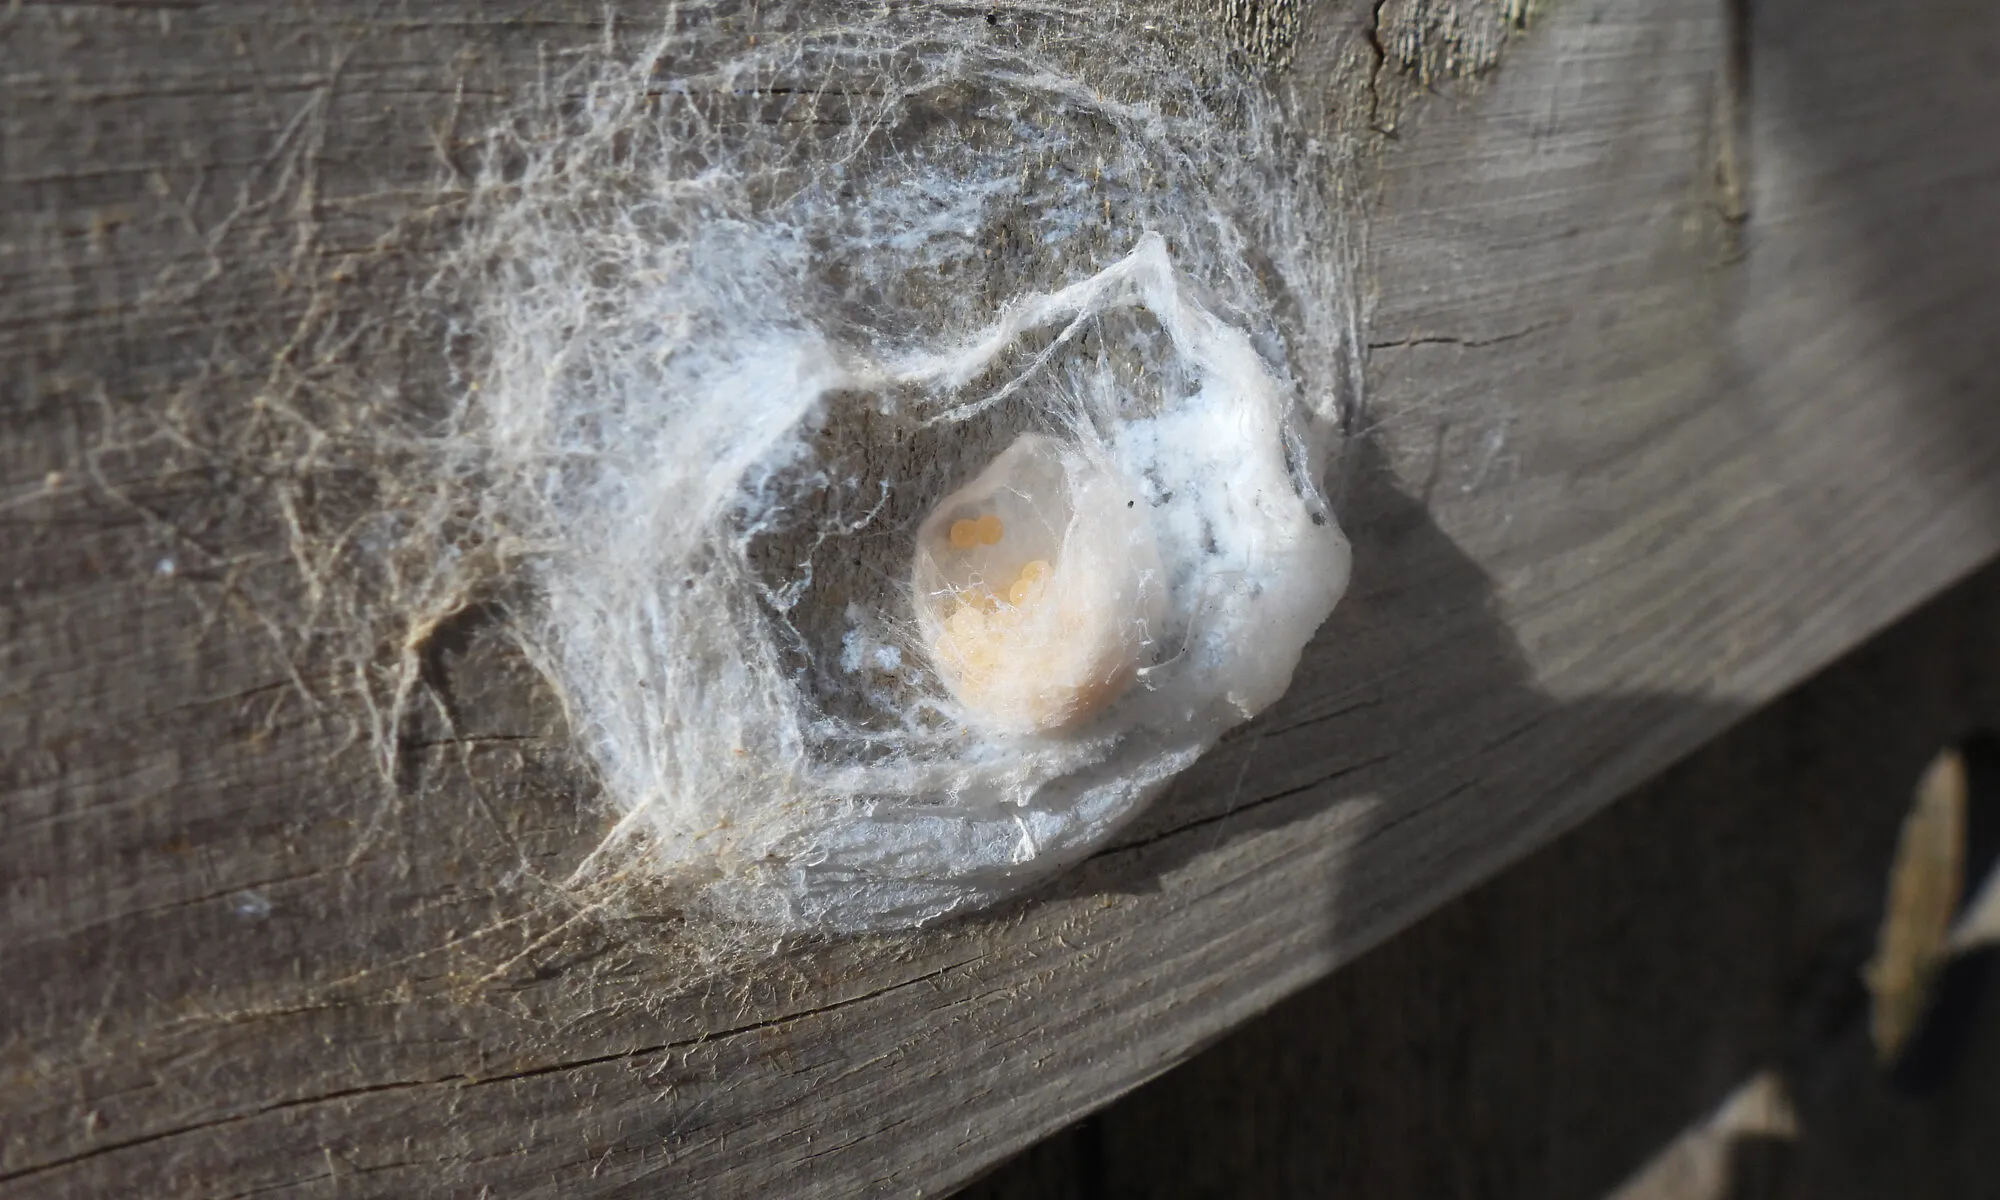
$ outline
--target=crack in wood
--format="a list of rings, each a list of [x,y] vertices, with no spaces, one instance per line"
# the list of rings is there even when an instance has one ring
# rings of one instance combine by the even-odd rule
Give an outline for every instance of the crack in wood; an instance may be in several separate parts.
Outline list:
[[[1444,334],[1419,334],[1399,339],[1367,342],[1365,347],[1370,351],[1430,345],[1446,345],[1464,348],[1481,348],[1510,343],[1558,327],[1565,322],[1548,320],[1506,333],[1484,337],[1468,337]]]

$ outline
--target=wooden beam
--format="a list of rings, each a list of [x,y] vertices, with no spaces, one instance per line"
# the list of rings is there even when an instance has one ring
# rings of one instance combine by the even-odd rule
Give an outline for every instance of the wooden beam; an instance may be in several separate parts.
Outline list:
[[[200,412],[218,348],[279,350],[311,297],[295,286],[295,255],[339,256],[426,201],[438,154],[560,50],[596,38],[595,5],[263,5],[14,7],[1,16],[0,533],[9,574],[0,581],[0,1180],[19,1195],[175,1193],[934,1194],[1166,1067],[1562,830],[2000,550],[2000,431],[1994,420],[1999,85],[1976,68],[1996,19],[1972,0],[1925,0],[1890,13],[1768,0],[1746,25],[1712,0],[1575,0],[1536,14],[1499,55],[1404,57],[1371,23],[1454,6],[1327,3],[1309,20],[1290,76],[1336,121],[1371,112],[1359,202],[1367,212],[1371,415],[1343,478],[1358,579],[1280,704],[1204,761],[1113,848],[1023,904],[933,931],[719,957],[699,955],[646,910],[580,914],[554,881],[602,831],[546,693],[477,613],[440,644],[433,669],[461,703],[456,732],[414,754],[410,787],[388,799],[336,718],[303,702],[273,637],[311,619],[256,481],[223,460],[159,474],[158,439]]]
[[[1043,1200],[1058,1197],[1312,1196],[1317,1200],[1486,1194],[1573,1200],[1715,1200],[1727,1196],[1982,1196],[2000,1160],[2000,989],[1966,986],[1955,1001],[1966,1018],[1930,1027],[1951,1069],[1897,1079],[1877,1064],[1866,975],[1877,956],[1901,828],[1929,765],[1969,730],[2000,725],[2000,562],[1961,582],[1575,829],[1236,1030],[1193,1060],[1023,1153],[960,1195],[960,1200]]]

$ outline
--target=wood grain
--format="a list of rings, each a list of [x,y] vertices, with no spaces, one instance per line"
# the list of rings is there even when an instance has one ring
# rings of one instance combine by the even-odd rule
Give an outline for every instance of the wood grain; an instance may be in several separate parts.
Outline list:
[[[477,611],[440,638],[430,668],[456,719],[416,729],[405,788],[385,798],[367,756],[291,676],[310,616],[257,473],[176,449],[176,424],[270,361],[315,301],[300,268],[364,257],[383,229],[429,201],[440,158],[554,55],[596,37],[596,7],[341,3],[15,6],[0,16],[0,540],[9,572],[0,595],[0,1183],[10,1195],[243,1194],[777,1195],[934,1194],[1160,1071],[1569,826],[2000,550],[1993,261],[2000,146],[1979,132],[1996,107],[1986,6],[1933,0],[1888,14],[1769,0],[1748,25],[1707,0],[1577,0],[1542,11],[1491,60],[1421,80],[1393,123],[1370,119],[1407,59],[1377,54],[1372,5],[1326,3],[1306,17],[1289,80],[1330,126],[1375,125],[1354,197],[1367,216],[1371,414],[1344,476],[1359,579],[1281,704],[1209,757],[1115,848],[1010,910],[911,935],[704,958],[646,910],[581,914],[554,882],[602,830],[547,696]]]
[[[1897,1086],[1875,1062],[1863,968],[1875,950],[1900,823],[1930,759],[1969,730],[2000,723],[2000,563],[1962,582],[1571,831],[1154,1081],[1014,1159],[962,1193],[961,1200],[1075,1196],[1121,1200],[1248,1196],[1357,1200],[1385,1197],[1532,1197],[1548,1200],[1774,1200],[1876,1196],[1985,1197],[2000,1159],[2000,1022],[1968,1020],[1948,1051],[1955,1068],[1927,1092]],[[1983,1011],[2000,1016],[2000,989],[1989,987]]]

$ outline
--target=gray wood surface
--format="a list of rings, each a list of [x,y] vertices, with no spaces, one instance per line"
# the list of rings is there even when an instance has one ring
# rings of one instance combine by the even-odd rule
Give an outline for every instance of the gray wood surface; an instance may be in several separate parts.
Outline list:
[[[1953,1067],[1924,1089],[1894,1087],[1874,1063],[1863,969],[1873,952],[1899,827],[1930,757],[1974,728],[2000,729],[2000,563],[1979,572],[1573,830],[1154,1081],[1026,1152],[965,1190],[960,1200],[1462,1197],[1556,1200],[1984,1200],[2000,1165],[2000,975],[1989,975],[1980,1018],[1948,1044]],[[1766,1111],[1743,1111],[1744,1083],[1761,1080]]]
[[[1009,910],[910,935],[704,958],[647,911],[577,912],[554,881],[603,831],[546,694],[476,612],[441,639],[429,667],[457,722],[418,730],[400,795],[384,799],[366,754],[295,687],[293,649],[312,634],[265,477],[173,444],[229,382],[265,368],[321,295],[296,286],[302,267],[357,253],[428,199],[439,158],[554,52],[596,36],[596,4],[17,5],[0,12],[0,834],[0,1189],[10,1194],[933,1195],[1162,1070],[1563,830],[2000,550],[2000,426],[1994,419],[2000,172],[1994,14],[1971,0],[1838,7],[1766,0],[1750,20],[1707,0],[1563,0],[1522,16],[1510,4],[1323,4],[1302,16],[1288,76],[1312,114],[1368,143],[1354,198],[1366,215],[1372,411],[1345,478],[1358,581],[1277,707],[1210,756],[1112,850]]]

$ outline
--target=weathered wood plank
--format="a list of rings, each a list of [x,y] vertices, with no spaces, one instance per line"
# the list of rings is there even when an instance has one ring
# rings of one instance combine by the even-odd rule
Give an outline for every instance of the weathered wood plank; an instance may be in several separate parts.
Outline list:
[[[533,75],[539,55],[595,37],[593,4],[497,13],[488,6],[18,6],[4,15],[0,223],[0,523],[10,577],[0,608],[0,851],[4,1120],[0,1178],[19,1194],[310,1192],[842,1194],[939,1190],[1155,1073],[1554,834],[2000,549],[2000,430],[1992,419],[1996,148],[1969,115],[2000,112],[1970,57],[1995,28],[1984,6],[1938,0],[1890,15],[1761,4],[1741,72],[1728,13],[1708,1],[1577,0],[1538,15],[1485,77],[1402,103],[1401,50],[1370,70],[1369,5],[1326,4],[1307,25],[1294,72],[1335,119],[1382,126],[1365,173],[1373,426],[1347,476],[1359,581],[1279,706],[1201,765],[1119,846],[1022,906],[934,931],[710,961],[643,916],[575,913],[554,878],[602,831],[532,676],[475,620],[439,651],[438,674],[461,699],[456,735],[436,730],[406,794],[385,800],[337,722],[298,699],[272,636],[303,619],[270,515],[227,461],[158,479],[144,446],[101,448],[108,414],[197,414],[214,353],[281,345],[310,297],[290,287],[293,255],[339,256],[427,197],[439,149]],[[1383,6],[1405,30],[1442,6]]]
[[[1935,1095],[1899,1094],[1873,1062],[1863,968],[1872,953],[1899,827],[1929,759],[1968,730],[2000,724],[2000,563],[1953,588],[1580,826],[1154,1081],[977,1182],[961,1200],[1068,1195],[1113,1197],[1302,1196],[1336,1200],[1397,1196],[1532,1196],[1549,1200],[1699,1200],[1869,1196],[1980,1197],[1990,1192],[2000,1136],[2000,1022],[1964,1042],[1957,1076]],[[1702,1122],[1752,1077],[1784,1099],[1791,1135],[1765,1139]]]

